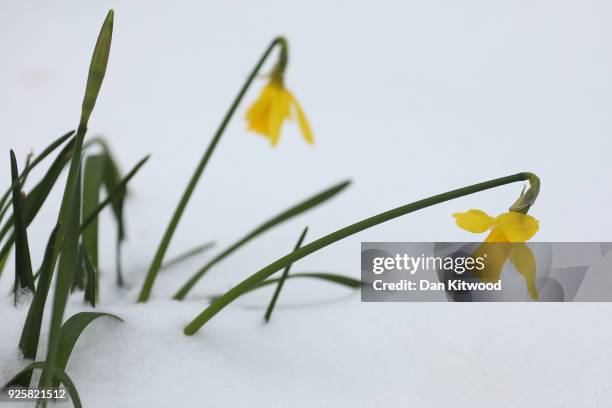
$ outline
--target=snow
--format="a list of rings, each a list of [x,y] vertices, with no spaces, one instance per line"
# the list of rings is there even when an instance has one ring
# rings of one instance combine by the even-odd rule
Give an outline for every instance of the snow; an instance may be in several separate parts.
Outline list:
[[[166,1],[27,3],[11,0],[0,3],[0,48],[4,52],[0,78],[0,153],[7,154],[0,185],[8,185],[8,148],[22,158],[76,125],[88,63],[97,31],[108,8],[116,9],[115,32],[108,74],[91,120],[90,135],[105,134],[125,170],[149,152],[153,157],[133,181],[128,208],[128,241],[124,254],[127,289],[114,287],[114,223],[107,213],[101,220],[101,310],[122,316],[124,323],[102,318],[91,324],[80,338],[67,367],[87,407],[208,406],[307,407],[319,406],[458,407],[598,407],[609,406],[612,392],[605,382],[612,372],[608,350],[612,335],[609,304],[361,304],[358,293],[319,281],[288,280],[269,325],[262,322],[272,287],[235,301],[193,337],[184,336],[181,329],[206,306],[207,300],[291,250],[305,224],[311,227],[306,242],[375,213],[457,187],[522,171],[532,171],[542,178],[542,192],[532,212],[540,221],[539,241],[609,241],[612,221],[609,216],[612,133],[612,29],[609,4],[591,0],[580,2],[449,2],[333,2],[229,1],[187,2],[178,7]],[[144,275],[175,204],[220,119],[263,48],[280,32],[288,37],[292,48],[287,82],[310,116],[317,143],[313,149],[302,142],[296,124],[287,124],[277,150],[244,129],[242,105],[209,164],[172,243],[169,256],[214,238],[216,249],[160,275],[148,304],[134,303]],[[298,262],[293,271],[328,271],[358,277],[360,241],[411,241],[466,240],[475,238],[454,226],[450,213],[476,207],[496,215],[513,203],[522,186],[512,185],[430,208],[361,233]],[[168,299],[207,259],[271,216],[306,197],[350,176],[355,185],[329,203],[277,228],[211,270],[183,303]],[[28,304],[14,308],[7,296],[0,299],[0,383],[24,365],[16,349]],[[61,188],[57,188],[29,230],[34,265],[38,265],[57,213]],[[0,280],[0,294],[8,294],[12,281],[12,259]],[[66,316],[88,309],[77,294],[71,298]],[[250,102],[260,91],[256,85],[245,98]],[[44,327],[40,355],[48,335]]]

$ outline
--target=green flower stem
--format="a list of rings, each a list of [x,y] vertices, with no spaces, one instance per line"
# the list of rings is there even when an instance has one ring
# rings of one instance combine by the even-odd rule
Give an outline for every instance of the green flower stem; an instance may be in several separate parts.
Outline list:
[[[251,84],[258,74],[263,65],[272,51],[277,45],[281,47],[281,54],[285,56],[285,61],[287,53],[286,51],[287,45],[285,39],[277,37],[266,50],[248,77],[226,114],[191,178],[181,198],[161,241],[148,272],[144,283],[138,298],[138,302],[146,302],[149,298],[157,275],[161,267],[169,245],[184,211],[199,180],[225,129]]]
[[[412,212],[444,202],[486,190],[516,182],[534,180],[533,174],[526,172],[495,179],[465,187],[434,196],[386,211],[343,228],[316,240],[286,255],[265,267],[244,280],[214,301],[200,314],[184,328],[184,334],[193,335],[205,324],[234,300],[279,270],[323,248],[366,229]]]

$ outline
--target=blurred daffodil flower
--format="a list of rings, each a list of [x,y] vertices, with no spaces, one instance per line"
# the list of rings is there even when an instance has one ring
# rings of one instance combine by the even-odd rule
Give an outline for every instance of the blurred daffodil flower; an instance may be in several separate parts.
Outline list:
[[[287,120],[296,117],[303,136],[307,143],[314,144],[314,140],[311,128],[300,104],[293,94],[284,86],[282,76],[273,74],[271,79],[261,92],[258,99],[252,104],[246,114],[249,129],[267,138],[273,146],[277,145],[280,138],[280,134],[283,123]]]
[[[532,216],[518,212],[511,211],[500,215],[494,218],[479,210],[473,209],[466,212],[453,214],[457,224],[461,228],[473,233],[481,233],[489,231],[488,236],[472,256],[485,258],[485,268],[481,271],[474,271],[476,276],[484,282],[497,282],[500,278],[503,267],[509,258],[518,272],[522,274],[526,281],[527,289],[532,299],[537,300],[539,296],[535,283],[536,271],[536,260],[531,250],[525,243],[539,230],[539,222]]]

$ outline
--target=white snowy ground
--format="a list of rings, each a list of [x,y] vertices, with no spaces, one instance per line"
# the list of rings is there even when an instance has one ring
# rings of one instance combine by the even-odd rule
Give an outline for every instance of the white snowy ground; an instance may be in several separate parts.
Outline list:
[[[0,2],[0,123],[1,185],[8,185],[8,148],[23,157],[32,149],[37,152],[77,122],[87,66],[100,24],[110,6],[116,9],[115,34],[108,74],[90,125],[91,134],[106,134],[125,170],[149,152],[153,157],[134,181],[127,209],[129,240],[123,255],[129,288],[118,292],[113,285],[113,220],[106,214],[103,219],[101,310],[118,314],[126,323],[104,320],[94,322],[79,341],[67,367],[87,407],[208,406],[300,406],[545,407],[606,407],[611,403],[611,304],[361,304],[358,293],[320,282],[288,281],[270,325],[261,324],[270,289],[237,300],[191,339],[182,335],[181,328],[205,307],[207,295],[219,293],[290,250],[304,225],[311,226],[310,240],[369,215],[449,189],[521,171],[533,171],[542,178],[542,193],[532,213],[542,222],[537,241],[611,241],[612,67],[612,12],[610,2],[509,1],[367,2],[213,1],[177,3],[164,1],[28,3],[12,0]],[[309,195],[350,176],[355,185],[333,201],[278,228],[212,270],[184,303],[169,301],[171,295],[213,252],[159,276],[151,303],[137,306],[134,302],[152,254],[184,185],[241,82],[273,35],[286,34],[292,47],[287,82],[306,108],[317,137],[315,148],[304,145],[294,124],[286,126],[280,146],[272,151],[262,139],[246,132],[240,116],[233,119],[192,200],[170,250],[172,254],[215,238],[221,249],[268,217]],[[507,209],[521,189],[516,184],[434,207],[351,237],[297,263],[294,271],[331,271],[358,277],[360,241],[419,241],[480,239],[454,227],[450,213],[478,207],[494,215]],[[27,307],[12,308],[8,296],[12,262],[0,280],[1,306],[0,383],[22,366],[16,346]],[[35,266],[56,217],[60,187],[29,230]],[[66,315],[85,309],[79,297],[74,297]]]

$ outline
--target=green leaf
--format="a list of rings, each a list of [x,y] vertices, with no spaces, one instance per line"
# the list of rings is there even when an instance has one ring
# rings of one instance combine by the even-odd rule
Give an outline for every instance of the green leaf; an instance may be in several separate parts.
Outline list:
[[[90,65],[84,98],[83,100],[81,117],[79,125],[80,128],[87,128],[89,119],[94,107],[106,72],[112,40],[114,16],[114,11],[111,9],[108,13],[101,29],[95,46]]]
[[[15,286],[21,288],[26,288],[33,292],[35,291],[34,281],[29,248],[26,223],[24,217],[23,202],[16,159],[13,151],[11,149],[10,154],[12,182],[12,193],[14,217],[15,243]],[[15,290],[15,301],[16,302],[19,290]]]
[[[26,197],[24,203],[24,215],[26,226],[29,226],[46,200],[51,190],[55,184],[64,168],[71,158],[74,144],[74,139],[66,145],[58,155],[43,178]],[[0,259],[5,259],[8,255],[14,242],[14,233],[5,243],[0,251]],[[13,223],[13,217],[11,217],[0,231],[0,242],[6,234],[10,230]]]
[[[202,245],[193,248],[182,253],[178,255],[166,262],[164,264],[160,269],[161,270],[168,269],[173,267],[195,256],[199,255],[215,246],[215,242],[209,242]]]
[[[329,273],[311,272],[303,272],[301,273],[295,273],[287,276],[286,279],[303,278],[318,279],[323,280],[352,288],[357,288],[361,287],[362,283],[361,281],[347,276]],[[256,284],[249,290],[250,291],[265,287],[279,282],[282,278],[270,278]]]
[[[116,163],[107,145],[106,148],[106,165],[104,175],[104,183],[108,194],[116,189],[118,193],[114,197],[111,202],[113,212],[117,225],[116,252],[115,258],[116,262],[117,283],[119,287],[123,286],[123,281],[121,259],[121,247],[126,237],[124,217],[124,206],[127,193],[127,185],[121,186],[121,176]]]
[[[96,319],[100,317],[107,316],[122,322],[124,321],[122,319],[112,314],[99,312],[80,312],[71,317],[62,325],[58,353],[56,362],[56,366],[64,370],[66,367],[71,354],[77,341],[81,334],[88,325]]]
[[[91,306],[95,308],[96,304],[96,300],[98,296],[98,270],[92,263],[85,247],[82,247],[81,256],[81,262],[84,268],[86,275],[86,286],[84,296],[84,301],[90,303]]]
[[[72,283],[71,292],[78,290],[83,290],[85,287],[85,283],[86,275],[84,262],[83,257],[83,252],[85,251],[84,247],[81,242],[78,247],[78,260],[75,271],[74,271]]]
[[[21,175],[21,179],[20,181],[22,185],[25,183],[25,180],[31,171],[41,162],[57,148],[60,146],[69,138],[74,134],[74,131],[70,131],[54,141],[54,142],[47,147],[30,163],[24,169]],[[0,222],[2,221],[3,217],[8,209],[9,205],[5,205],[11,193],[13,187],[11,185],[7,190],[0,199]]]
[[[116,259],[117,283],[119,287],[123,285],[121,258],[121,247],[126,237],[124,217],[124,206],[125,200],[128,194],[128,189],[125,185],[114,198],[111,203],[114,216],[117,223]],[[106,158],[107,162],[104,174],[104,184],[108,193],[114,190],[116,186],[120,183],[122,176],[116,161],[108,144],[102,137],[95,137],[88,142],[91,144],[97,144],[101,147]]]
[[[24,358],[34,360],[36,357],[45,305],[51,283],[53,272],[53,266],[51,262],[56,242],[57,225],[52,232],[47,245],[43,261],[40,270],[40,278],[29,309],[19,342],[19,346],[23,353]],[[25,381],[21,385],[25,387],[29,387],[31,377],[28,376],[23,379]]]
[[[57,367],[53,367],[50,371],[54,379],[55,378],[65,386],[69,394],[75,408],[82,408],[82,404],[75,385],[65,371]],[[18,384],[19,378],[24,375],[27,375],[31,377],[33,370],[38,369],[46,370],[47,366],[46,362],[35,362],[28,365],[15,376],[4,386],[2,391],[5,392],[11,387]]]
[[[5,265],[8,259],[8,253],[4,256],[0,257],[0,275],[1,275]]]
[[[265,267],[244,280],[215,300],[184,328],[184,334],[193,335],[204,325],[218,313],[240,296],[284,267],[315,252],[336,242],[369,228],[415,211],[461,197],[515,182],[529,180],[531,173],[520,173],[487,181],[447,192],[401,206],[365,219],[331,233],[308,244],[295,251],[284,256]]]
[[[56,366],[59,352],[60,334],[61,326],[67,301],[71,290],[75,272],[78,266],[78,248],[81,207],[81,173],[78,169],[75,183],[75,187],[72,191],[72,196],[69,202],[70,206],[68,210],[65,228],[65,235],[62,244],[61,255],[59,259],[49,334],[48,347],[46,361],[50,367]],[[42,373],[39,386],[46,387],[51,385],[51,371],[46,369]]]
[[[93,222],[102,210],[107,206],[112,203],[113,200],[124,191],[125,188],[128,183],[136,174],[145,163],[146,163],[150,156],[147,156],[140,161],[139,161],[129,173],[123,178],[100,204],[90,214],[88,218],[84,220],[80,228],[81,232],[87,229],[89,225]]]
[[[203,275],[211,269],[215,265],[253,239],[267,231],[275,226],[325,202],[333,197],[350,185],[350,181],[344,181],[313,196],[286,210],[260,225],[214,258],[203,267],[175,294],[174,299],[182,300],[195,285]]]
[[[281,290],[293,264],[288,264],[285,268],[280,278],[279,278],[277,286],[265,314],[264,319],[267,323],[269,321],[274,308],[279,296]],[[304,240],[308,230],[308,227],[305,227],[295,246],[294,251],[300,248]]]
[[[85,162],[85,167],[83,187],[83,219],[87,219],[96,209],[99,204],[99,199],[100,191],[103,181],[107,160],[106,155],[94,155],[87,158]],[[82,239],[92,264],[96,269],[98,266],[98,221],[96,216],[86,229],[82,233]]]

